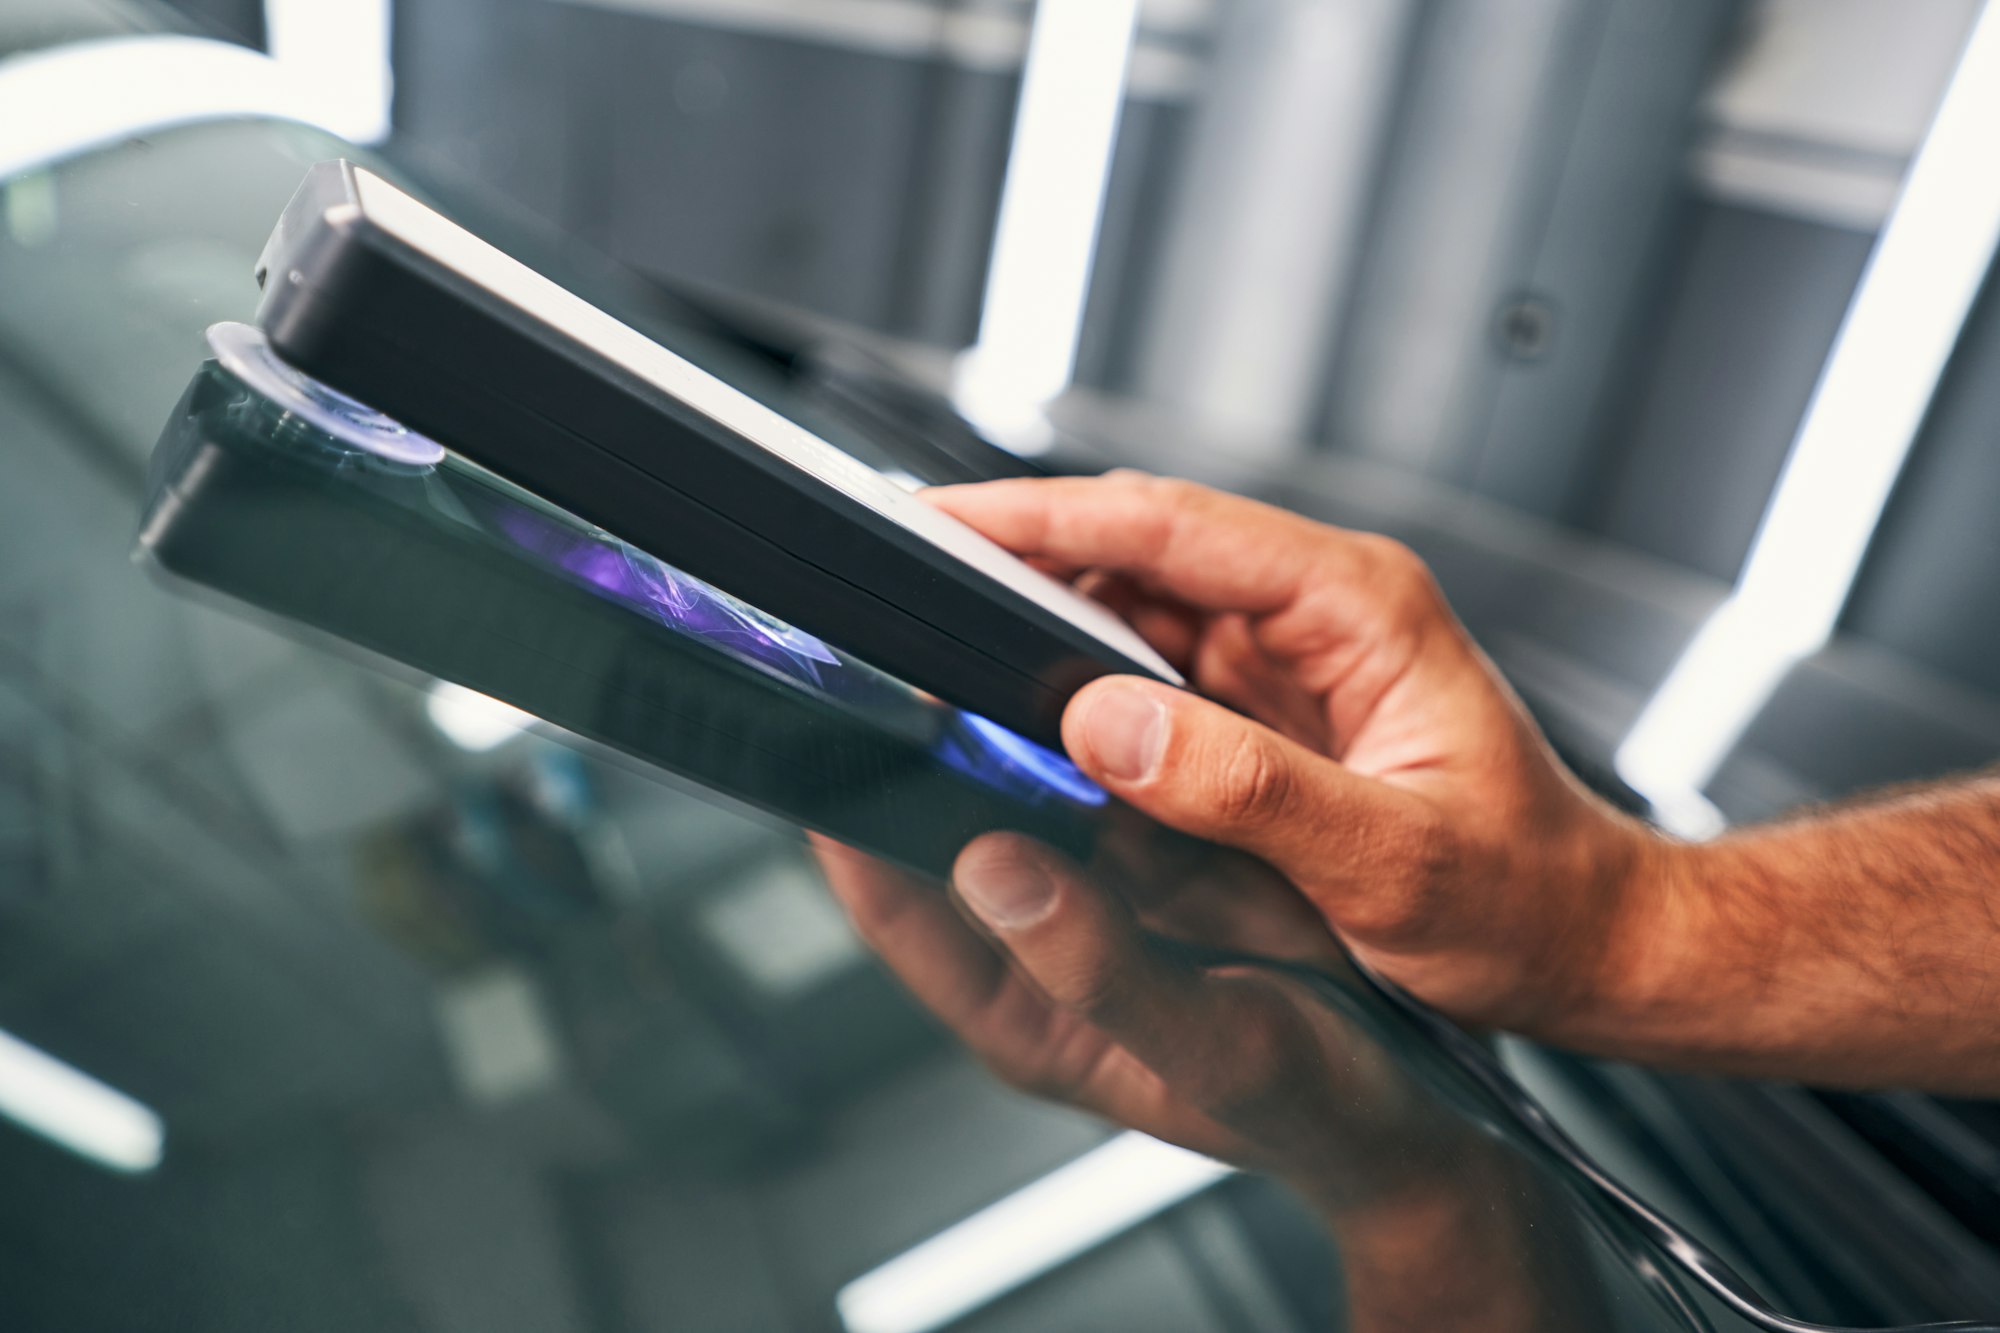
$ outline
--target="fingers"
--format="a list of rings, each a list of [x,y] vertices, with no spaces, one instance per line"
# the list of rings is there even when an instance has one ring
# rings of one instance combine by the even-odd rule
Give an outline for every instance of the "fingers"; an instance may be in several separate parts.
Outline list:
[[[1482,666],[1422,561],[1404,546],[1387,538],[1330,527],[1281,509],[1178,481],[1120,471],[1100,477],[1019,479],[929,490],[924,497],[1024,558],[1067,569],[1107,572],[1139,585],[1156,605],[1174,605],[1212,617],[1234,612],[1244,617],[1261,653],[1304,692],[1323,699],[1332,753],[1339,754],[1389,691],[1412,673],[1430,689],[1482,684]],[[1197,663],[1195,683],[1212,693]],[[1164,641],[1175,639],[1171,625],[1158,629]]]
[[[1210,1114],[1232,1119],[1272,1092],[1285,1076],[1284,1049],[1311,1037],[1276,991],[1260,985],[1211,977],[1163,952],[1143,935],[1116,896],[1101,891],[1061,856],[1019,835],[992,833],[961,852],[953,877],[953,888],[972,914],[992,931],[1020,968],[1055,1005],[1082,1018],[1151,1071],[1176,1097]],[[1116,1063],[1081,1073],[1086,1086],[1060,1090],[1098,1103],[1114,1102],[1133,1086],[1132,1070]],[[1115,1079],[1123,1089],[1102,1086]]]
[[[1273,507],[1190,484],[1119,471],[1105,476],[1007,480],[926,490],[924,498],[1020,556],[1076,569],[1105,569],[1133,575],[1152,588],[1203,610],[1269,613],[1292,603],[1310,580],[1360,583],[1366,580],[1376,539],[1335,529]]]
[[[1261,724],[1184,691],[1129,677],[1108,677],[1089,684],[1071,701],[1062,722],[1068,753],[1089,776],[1132,806],[1175,829],[1248,852],[1268,862],[1300,887],[1334,926],[1378,944],[1414,922],[1430,872],[1448,847],[1430,806],[1419,797],[1354,773]]]
[[[1087,571],[1076,580],[1077,590],[1103,604],[1131,626],[1178,669],[1188,672],[1201,634],[1203,615],[1176,601],[1149,593],[1129,576],[1105,571]]]
[[[1293,672],[1271,659],[1257,640],[1246,618],[1238,613],[1215,616],[1200,637],[1198,646],[1185,669],[1197,684],[1201,693],[1253,718],[1312,749],[1328,753],[1332,738],[1324,703],[1302,687]]]

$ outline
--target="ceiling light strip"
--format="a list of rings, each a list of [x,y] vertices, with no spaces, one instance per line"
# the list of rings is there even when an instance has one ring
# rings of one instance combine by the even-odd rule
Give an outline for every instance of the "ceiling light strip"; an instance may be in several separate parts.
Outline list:
[[[1231,1167],[1135,1132],[1127,1132],[956,1224],[848,1284],[837,1294],[837,1310],[847,1333],[924,1333],[943,1328],[1040,1276],[1126,1232],[1233,1173]]]
[[[1717,832],[1722,821],[1701,793],[1791,668],[1831,638],[1868,547],[2000,241],[2000,43],[2000,11],[1984,6],[1853,297],[1733,592],[1690,642],[1616,753],[1617,772],[1685,834]]]

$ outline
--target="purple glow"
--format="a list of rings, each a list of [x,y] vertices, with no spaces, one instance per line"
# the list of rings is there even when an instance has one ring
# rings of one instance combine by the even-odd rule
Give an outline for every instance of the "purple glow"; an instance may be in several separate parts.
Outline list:
[[[839,657],[820,640],[765,613],[610,536],[521,506],[499,505],[490,514],[507,539],[607,597],[740,658],[747,658],[798,683],[836,691],[851,702],[866,696],[875,673],[845,669]],[[1058,798],[1096,807],[1109,798],[1063,756],[975,714],[950,708],[950,718],[932,752],[939,761],[990,788],[1033,804]],[[892,688],[908,697],[909,687],[894,683]]]
[[[615,600],[650,615],[661,622],[746,657],[804,683],[825,687],[825,667],[839,668],[839,658],[818,639],[761,612],[701,580],[677,570],[607,534],[589,532],[523,508],[506,507],[495,512],[496,523],[512,541]]]
[[[822,641],[750,605],[628,546],[623,551],[629,570],[638,578],[645,595],[664,617],[706,635],[732,638],[739,636],[794,659],[817,682],[819,678],[815,664],[838,666],[838,659]]]

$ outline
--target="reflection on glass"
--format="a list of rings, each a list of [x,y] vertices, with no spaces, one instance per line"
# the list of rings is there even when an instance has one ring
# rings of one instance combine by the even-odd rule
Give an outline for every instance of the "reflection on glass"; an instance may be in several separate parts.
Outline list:
[[[848,1333],[935,1333],[1228,1177],[1228,1162],[1282,1179],[1316,1214],[1340,1252],[1342,1328],[1369,1333],[1408,1328],[1479,1328],[1485,1333],[1592,1333],[1607,1326],[1604,1299],[1590,1275],[1588,1238],[1503,1112],[1464,1083],[1460,1066],[1418,1043],[1393,1043],[1403,1018],[1347,961],[1338,941],[1299,908],[1290,886],[1257,863],[1216,851],[1164,858],[1118,853],[1084,868],[1031,848],[990,843],[976,853],[986,865],[1001,857],[1061,887],[1032,928],[984,933],[937,900],[933,887],[848,848],[819,849],[827,880],[891,970],[990,1066],[1038,1094],[1084,1107],[1129,1131],[860,1276],[840,1292],[839,1309]],[[1607,1228],[1599,1238],[1637,1253],[1631,1235]]]
[[[0,1031],[0,1115],[102,1166],[118,1172],[135,1173],[153,1170],[161,1163],[166,1131],[158,1114],[135,1099],[5,1031]]]
[[[843,1286],[835,1304],[847,1333],[928,1333],[953,1323],[1062,1264],[1130,1230],[1224,1178],[1231,1170],[1224,1164],[1129,1131]]]
[[[476,753],[492,750],[527,728],[535,720],[521,710],[451,682],[439,681],[427,692],[425,705],[427,716],[440,733],[461,749]]]

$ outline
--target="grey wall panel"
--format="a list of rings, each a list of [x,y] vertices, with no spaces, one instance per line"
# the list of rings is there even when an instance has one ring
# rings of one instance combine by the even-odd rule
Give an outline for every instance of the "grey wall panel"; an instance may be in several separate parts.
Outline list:
[[[1212,425],[1227,436],[1232,453],[1288,454],[1309,430],[1325,392],[1323,376],[1350,301],[1357,246],[1384,187],[1381,177],[1417,8],[1405,0],[1357,0],[1336,4],[1281,0],[1238,0],[1219,9],[1210,68],[1187,128],[1178,177],[1165,203],[1161,263],[1152,281],[1146,322],[1138,329],[1135,386],[1141,396]],[[1367,331],[1392,338],[1393,327]]]
[[[1799,780],[1805,797],[1824,800],[1888,784],[1928,780],[1989,765],[2000,755],[2000,710],[1992,696],[1969,690],[1871,646],[1843,640],[1795,670],[1752,725],[1733,760],[1739,769],[1758,762],[1776,765]]]
[[[1019,76],[944,65],[927,69],[930,106],[920,125],[912,171],[907,242],[898,258],[886,330],[944,346],[968,346],[976,336],[1019,85]]]
[[[1872,242],[1871,236],[1715,205],[1702,205],[1690,219],[1685,254],[1629,404],[1611,423],[1608,471],[1581,524],[1617,541],[1720,578],[1735,578]]]
[[[1655,313],[1656,283],[1666,260],[1684,186],[1683,163],[1694,128],[1694,109],[1738,10],[1734,0],[1660,6],[1653,0],[1615,0],[1604,16],[1572,128],[1557,139],[1567,144],[1536,248],[1513,301],[1542,314],[1548,326],[1523,347],[1495,334],[1488,344],[1501,366],[1484,423],[1468,443],[1468,480],[1482,493],[1543,517],[1566,518],[1587,487],[1589,467],[1619,375],[1629,364],[1637,336]]]
[[[1975,307],[1921,437],[1877,533],[1845,618],[1844,630],[1882,644],[1988,693],[2000,694],[2000,284],[1990,280]]]
[[[531,0],[415,0],[397,8],[397,151],[487,187],[652,275],[782,301],[899,336],[955,348],[974,340],[1020,80],[1016,67],[742,28],[609,7]],[[1080,368],[1086,383],[1121,383],[1131,379],[1131,349],[1158,266],[1158,233],[1188,114],[1185,93],[1153,89],[1128,102],[1113,168]]]
[[[616,255],[660,275],[802,304],[827,315],[877,327],[892,325],[902,257],[915,240],[911,200],[925,185],[918,168],[938,87],[924,64],[885,55],[622,15],[585,14],[614,99],[608,125],[611,164],[606,202],[607,240]]]
[[[1592,493],[1595,469],[1623,443],[1604,431],[1657,309],[1660,278],[1672,265],[1687,147],[1695,135],[1697,103],[1738,15],[1738,0],[1712,0],[1667,7],[1636,0],[1547,0],[1504,10],[1452,0],[1427,6],[1416,29],[1370,228],[1358,257],[1356,282],[1330,373],[1324,432],[1331,446],[1425,472],[1545,517],[1574,521]]]
[[[549,222],[575,226],[573,200],[578,182],[602,147],[593,106],[594,85],[565,13],[550,5],[519,0],[409,0],[394,7],[393,51],[396,70],[394,118],[396,150],[490,187]]]
[[[826,313],[871,322],[882,320],[901,224],[898,199],[916,142],[912,111],[922,100],[922,74],[903,62],[673,24],[611,19],[621,31],[616,63],[608,226],[614,250],[651,271],[808,304]]]
[[[1467,0],[1442,0],[1427,7],[1413,38],[1371,224],[1362,248],[1329,375],[1325,432],[1333,447],[1443,478],[1468,479],[1471,442],[1483,428],[1500,366],[1492,346],[1495,313],[1524,283],[1561,171],[1564,145],[1575,122],[1604,20],[1605,0],[1529,0],[1502,8]]]
[[[1169,205],[1188,130],[1189,110],[1182,104],[1129,101],[1122,116],[1118,143],[1108,179],[1098,251],[1087,301],[1075,372],[1076,382],[1095,388],[1134,393],[1139,387],[1139,350],[1159,283]]]

